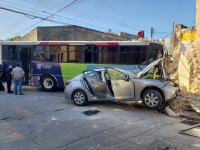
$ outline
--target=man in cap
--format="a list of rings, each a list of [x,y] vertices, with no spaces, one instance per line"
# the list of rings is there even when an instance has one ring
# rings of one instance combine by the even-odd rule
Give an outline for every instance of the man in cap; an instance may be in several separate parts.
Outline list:
[[[0,63],[0,91],[5,91],[4,87],[2,83],[2,77],[3,73],[2,66]]]
[[[6,75],[7,89],[8,94],[9,93],[13,93],[13,91],[11,91],[12,75],[12,64],[8,64],[8,68],[6,70]]]

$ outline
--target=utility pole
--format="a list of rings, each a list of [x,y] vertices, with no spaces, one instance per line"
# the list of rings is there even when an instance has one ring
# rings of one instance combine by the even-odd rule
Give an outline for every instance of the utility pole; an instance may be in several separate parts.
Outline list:
[[[151,39],[153,36],[153,27],[151,27]]]
[[[173,34],[174,32],[174,28],[175,20],[172,20],[173,26]]]

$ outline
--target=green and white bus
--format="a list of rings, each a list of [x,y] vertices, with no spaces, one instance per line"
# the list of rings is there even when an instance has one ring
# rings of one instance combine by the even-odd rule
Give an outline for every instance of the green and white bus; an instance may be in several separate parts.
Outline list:
[[[138,73],[138,68],[142,69],[152,62],[162,57],[163,57],[164,51],[163,45],[161,43],[151,42],[129,41],[4,41],[0,43],[0,62],[3,66],[4,73],[8,64],[12,62],[13,66],[19,63],[24,70],[26,78],[26,85],[39,86],[40,84],[42,88],[47,91],[53,91],[57,88],[64,88],[66,81],[72,78],[86,70],[98,69],[104,67],[104,66],[117,68],[127,70],[133,73]]]

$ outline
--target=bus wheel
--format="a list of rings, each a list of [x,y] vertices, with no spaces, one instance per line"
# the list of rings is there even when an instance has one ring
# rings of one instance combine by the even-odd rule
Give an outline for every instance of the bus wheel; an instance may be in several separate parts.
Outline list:
[[[56,89],[56,80],[50,75],[44,75],[46,76],[42,77],[41,82],[41,87],[46,91],[50,91],[48,92],[53,91]]]

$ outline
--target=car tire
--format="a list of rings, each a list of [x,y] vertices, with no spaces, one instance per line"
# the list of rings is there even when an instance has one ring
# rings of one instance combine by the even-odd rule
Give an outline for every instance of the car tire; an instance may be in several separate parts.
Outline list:
[[[161,95],[158,91],[151,89],[153,90],[148,90],[143,93],[142,98],[142,102],[144,106],[145,104],[145,107],[152,110],[160,108],[161,104],[162,106],[163,99]]]
[[[55,78],[50,75],[44,75],[46,76],[42,77],[41,82],[40,81],[42,89],[49,92],[55,91],[55,90],[57,86],[56,87],[56,82]]]
[[[72,99],[75,105],[76,104],[78,106],[84,106],[88,104],[88,101],[86,93],[82,90],[77,90],[73,93],[72,98]]]

